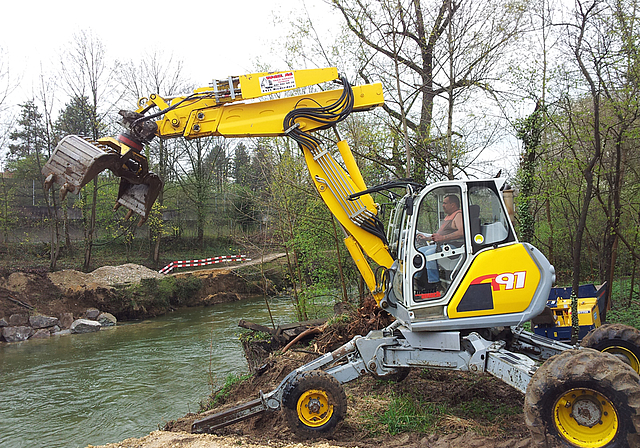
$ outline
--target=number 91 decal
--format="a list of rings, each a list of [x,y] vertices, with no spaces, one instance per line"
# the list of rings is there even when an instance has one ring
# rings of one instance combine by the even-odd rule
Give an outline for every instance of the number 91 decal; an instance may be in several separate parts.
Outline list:
[[[509,272],[493,275],[495,274],[486,275],[478,277],[471,282],[471,285],[481,284],[487,280],[491,280],[492,290],[498,292],[503,285],[505,290],[521,289],[525,287],[526,275],[526,271],[518,271],[513,273]]]

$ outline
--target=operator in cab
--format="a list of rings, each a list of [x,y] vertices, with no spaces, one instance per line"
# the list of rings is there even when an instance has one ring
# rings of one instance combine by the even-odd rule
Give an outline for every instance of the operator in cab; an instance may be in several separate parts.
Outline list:
[[[449,244],[457,247],[463,243],[464,237],[464,227],[459,198],[455,195],[451,194],[444,197],[442,204],[442,208],[446,215],[437,231],[431,235],[418,232],[416,234],[416,241],[419,251],[426,256],[434,254],[436,252],[438,245]],[[428,283],[434,284],[440,281],[437,263],[434,259],[426,262],[427,279]],[[428,245],[429,241],[436,243]]]

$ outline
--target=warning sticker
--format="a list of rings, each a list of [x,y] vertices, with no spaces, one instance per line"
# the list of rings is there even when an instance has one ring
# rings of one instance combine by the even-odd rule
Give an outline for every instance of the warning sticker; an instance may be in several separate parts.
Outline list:
[[[284,73],[279,73],[265,76],[259,78],[260,86],[262,94],[277,92],[278,91],[295,88],[296,86],[295,80],[293,72],[286,72]]]

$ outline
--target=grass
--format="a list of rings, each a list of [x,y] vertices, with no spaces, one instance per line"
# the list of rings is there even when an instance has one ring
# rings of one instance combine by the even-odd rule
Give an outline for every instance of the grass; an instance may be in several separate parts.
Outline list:
[[[203,412],[212,409],[221,404],[224,404],[231,394],[235,385],[247,380],[253,375],[249,374],[241,375],[233,374],[229,374],[225,379],[224,384],[205,401],[200,401],[200,408],[199,412]]]
[[[367,428],[371,434],[378,435],[381,430],[391,435],[396,435],[403,432],[429,433],[434,429],[444,412],[444,407],[427,401],[422,397],[416,397],[405,394],[400,395],[392,394],[387,407],[382,414],[368,414],[365,419],[369,420]]]
[[[511,416],[521,414],[522,410],[521,406],[513,406],[491,403],[478,398],[452,406],[445,403],[431,402],[425,397],[419,394],[400,393],[392,392],[389,397],[379,397],[377,401],[383,401],[385,406],[372,406],[376,410],[365,412],[363,424],[369,434],[374,437],[385,434],[394,435],[406,432],[424,434],[428,434],[441,430],[449,430],[470,429],[481,435],[494,435],[502,431],[501,424]]]

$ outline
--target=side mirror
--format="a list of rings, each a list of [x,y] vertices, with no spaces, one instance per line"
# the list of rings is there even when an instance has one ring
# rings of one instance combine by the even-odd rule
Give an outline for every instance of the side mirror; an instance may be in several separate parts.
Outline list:
[[[408,216],[412,216],[414,207],[413,204],[413,196],[408,196],[405,202],[405,206],[406,212]]]

